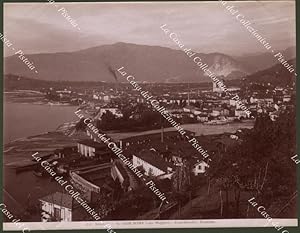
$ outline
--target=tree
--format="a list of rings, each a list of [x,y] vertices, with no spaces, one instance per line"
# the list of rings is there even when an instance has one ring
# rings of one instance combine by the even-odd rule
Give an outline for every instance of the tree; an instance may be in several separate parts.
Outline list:
[[[215,173],[219,180],[220,193],[225,192],[224,211],[224,216],[229,215],[228,198],[229,191],[234,193],[234,203],[235,208],[232,213],[237,217],[243,215],[240,212],[240,199],[241,191],[251,191],[256,198],[266,204],[270,204],[273,202],[272,197],[289,196],[296,190],[296,172],[295,167],[291,166],[290,158],[296,150],[296,133],[295,108],[291,108],[286,111],[281,113],[275,122],[271,121],[267,114],[260,115],[256,120],[254,128],[249,134],[245,134],[241,139],[241,144],[235,146],[227,151]]]
[[[106,112],[102,114],[101,119],[100,128],[105,130],[109,130],[118,128],[118,126],[119,122],[116,120],[116,116],[111,112],[110,111],[106,111]]]
[[[86,124],[84,122],[84,118],[80,119],[78,123],[75,125],[75,128],[77,131],[81,131],[79,130],[84,131],[85,131],[86,127]]]

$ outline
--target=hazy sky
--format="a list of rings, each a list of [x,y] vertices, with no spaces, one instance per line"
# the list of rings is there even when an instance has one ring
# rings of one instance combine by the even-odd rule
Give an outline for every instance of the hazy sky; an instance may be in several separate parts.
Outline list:
[[[174,3],[167,2],[163,3],[66,3],[57,5],[65,8],[70,16],[78,23],[79,30],[75,28],[65,19],[54,5],[49,5],[48,0],[43,3],[4,3],[4,32],[6,36],[13,44],[16,49],[21,49],[26,53],[37,53],[74,51],[95,46],[124,42],[139,44],[164,46],[179,49],[160,29],[161,24],[167,24],[170,29],[178,34],[183,44],[187,47],[191,47],[194,51],[207,53],[212,52],[219,52],[234,55],[262,52],[268,51],[247,31],[245,27],[218,2],[204,2],[194,3],[190,2]],[[284,49],[291,46],[295,46],[295,1],[271,1],[263,2],[228,2],[227,5],[234,5],[245,18],[251,21],[253,26],[262,36],[266,37],[267,42],[276,50]],[[11,49],[5,47],[5,56],[13,54]]]

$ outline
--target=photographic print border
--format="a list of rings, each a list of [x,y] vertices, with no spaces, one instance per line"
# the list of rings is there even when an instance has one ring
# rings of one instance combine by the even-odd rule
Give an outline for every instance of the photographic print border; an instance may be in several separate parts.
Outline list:
[[[130,227],[132,229],[122,229],[122,227],[129,226],[125,222],[135,222],[133,221],[118,221],[120,222],[124,222],[124,224],[120,224],[120,228],[116,228],[116,232],[125,232],[123,233],[136,232],[142,233],[147,232],[180,232],[184,233],[189,232],[193,233],[193,232],[197,233],[201,232],[216,233],[222,232],[227,233],[261,233],[259,232],[271,233],[278,232],[273,226],[265,227],[255,227],[247,228],[242,225],[248,220],[242,219],[240,220],[234,219],[234,221],[240,221],[242,224],[235,227],[224,228],[222,227],[218,227],[218,224],[209,221],[215,221],[213,220],[186,220],[192,222],[191,227],[185,228],[177,228],[170,227],[172,220],[158,220],[162,222],[166,222],[167,227],[157,228],[152,226],[147,229],[138,228],[143,226],[143,224]],[[96,226],[95,222],[73,222],[71,223],[67,223],[61,224],[63,228],[69,224],[74,224],[74,229],[76,229],[76,232],[89,232],[93,231],[108,232],[100,226],[98,229],[92,229]],[[1,58],[2,64],[1,69],[2,83],[1,81],[2,96],[1,105],[2,113],[1,118],[2,122],[1,149],[2,154],[1,159],[1,170],[3,167],[3,129],[4,124],[3,119],[3,82],[4,78],[3,69],[3,47],[0,48],[1,54]],[[300,13],[299,15],[300,2],[296,0],[296,22],[297,44],[299,46],[299,37]],[[3,30],[3,21],[6,19],[3,19],[3,3],[21,3],[32,2],[41,3],[46,1],[5,1],[1,0],[1,10],[0,12],[2,20],[1,29],[0,28],[2,34]],[[299,132],[298,127],[300,127],[299,110],[298,108],[297,113],[297,150],[298,154],[300,153],[298,148]],[[293,227],[285,226],[285,229],[291,233],[295,232],[299,232],[300,228],[298,223],[298,227]],[[50,232],[54,230],[34,230],[40,227],[35,223],[30,226],[32,226],[31,231],[38,232]],[[299,191],[299,179],[300,181],[299,168],[300,164],[294,166],[297,166],[297,187]],[[297,204],[298,222],[299,220],[299,196],[298,194],[297,200]],[[192,228],[192,224],[196,224],[194,223],[197,222],[201,228]],[[256,222],[264,221],[261,219],[252,219],[249,221]],[[64,230],[59,229],[55,232],[70,231],[74,231],[70,229]],[[148,1],[121,1],[124,2],[150,2]],[[86,2],[111,2],[109,1],[90,1],[83,1]],[[81,1],[55,1],[58,2],[83,2]],[[300,93],[297,93],[297,107],[300,96]],[[52,229],[55,229],[54,225],[59,223],[50,223]],[[297,45],[297,52],[298,57],[300,55],[299,47]],[[3,188],[3,172],[1,172],[2,175],[1,184]],[[86,227],[86,230],[78,230],[83,227]],[[297,63],[297,67],[300,67],[298,58]],[[299,87],[299,82],[296,82],[297,86],[297,90]],[[12,232],[20,232],[20,230],[15,230]],[[232,221],[227,219],[222,221]],[[2,223],[1,230],[4,228]],[[12,224],[8,224],[8,228],[10,228],[10,225]],[[159,0],[154,2],[160,2]],[[199,0],[194,2],[200,2]],[[46,224],[44,228],[47,228]]]

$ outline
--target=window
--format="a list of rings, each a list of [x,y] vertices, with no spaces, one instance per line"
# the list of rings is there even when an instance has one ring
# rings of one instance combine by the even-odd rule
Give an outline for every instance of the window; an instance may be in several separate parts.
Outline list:
[[[55,218],[60,220],[61,217],[60,213],[60,209],[55,207],[54,208],[54,216]]]

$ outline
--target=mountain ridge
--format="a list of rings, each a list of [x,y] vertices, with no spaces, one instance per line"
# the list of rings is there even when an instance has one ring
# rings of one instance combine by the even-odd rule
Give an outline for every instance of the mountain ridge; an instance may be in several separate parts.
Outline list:
[[[116,81],[112,71],[124,66],[131,75],[135,76],[138,81],[154,83],[158,82],[163,83],[179,83],[188,82],[193,83],[208,82],[210,80],[198,66],[194,63],[193,58],[189,58],[182,50],[173,49],[161,46],[145,45],[140,45],[131,43],[117,42],[118,43],[97,46],[72,52],[41,53],[35,54],[27,54],[26,56],[36,67],[38,74],[31,71],[26,66],[16,55],[4,58],[4,73],[17,75],[44,80],[67,81],[98,81],[107,82]],[[224,80],[238,79],[257,71],[257,69],[249,68],[245,58],[240,61],[239,58],[217,52],[211,53],[196,53],[194,57],[199,56],[203,62],[208,64],[210,70],[220,76],[225,76]]]
[[[141,81],[154,82],[168,82],[173,79],[173,82],[204,82],[209,80],[193,61],[191,58],[187,57],[185,53],[179,50],[159,46],[139,45],[128,43],[119,42],[111,45],[103,45],[77,51],[73,52],[49,53],[29,54],[25,56],[34,63],[38,71],[38,75],[29,70],[16,55],[5,58],[4,64],[5,74],[9,73],[34,78],[39,78],[45,80],[58,80],[78,81],[82,80],[93,81],[110,81],[114,78],[109,69],[116,69],[123,66]],[[198,53],[193,57],[198,56],[214,70],[220,74],[226,76],[235,71],[246,74],[249,72],[239,62],[227,55],[219,53],[206,54],[202,53]],[[223,65],[226,69],[222,69]]]

